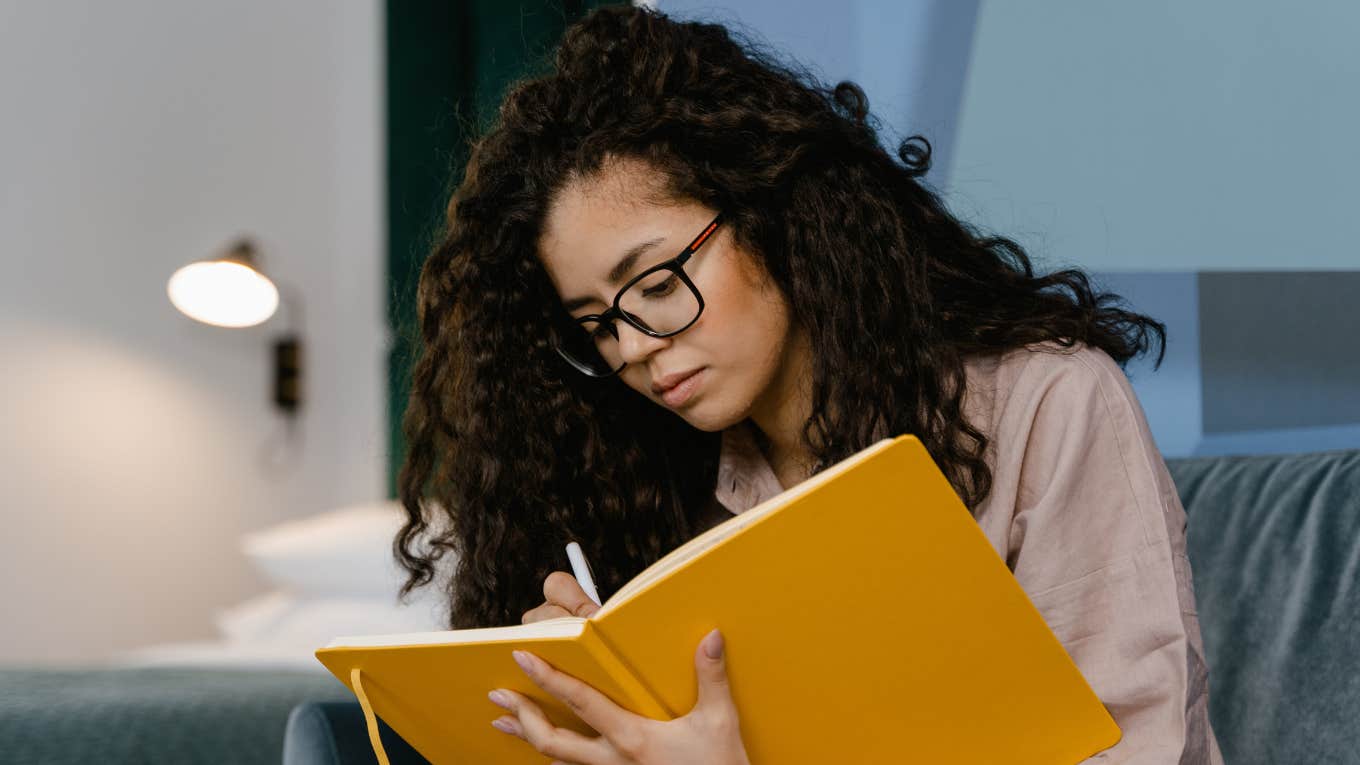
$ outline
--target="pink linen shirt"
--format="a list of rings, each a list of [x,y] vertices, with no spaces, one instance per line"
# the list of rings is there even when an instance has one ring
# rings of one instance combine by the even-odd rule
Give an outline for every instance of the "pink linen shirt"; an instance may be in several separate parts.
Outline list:
[[[1120,742],[1084,763],[1222,765],[1222,758],[1208,718],[1208,679],[1185,542],[1186,517],[1177,492],[1126,375],[1106,352],[1080,344],[1068,350],[1051,341],[968,361],[964,416],[991,439],[984,457],[993,474],[993,487],[973,516],[1123,732]],[[715,499],[731,513],[740,513],[784,490],[753,437],[749,420],[723,431]]]

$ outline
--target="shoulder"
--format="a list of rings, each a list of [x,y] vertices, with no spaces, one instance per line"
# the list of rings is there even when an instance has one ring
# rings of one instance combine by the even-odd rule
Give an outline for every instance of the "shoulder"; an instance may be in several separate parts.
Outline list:
[[[1136,395],[1121,367],[1103,350],[1078,341],[1068,348],[1054,341],[1045,341],[989,355],[969,358],[965,362],[966,384],[963,408],[966,419],[992,440],[1009,444],[1028,442],[1035,436],[1051,441],[1065,435],[1069,441],[1079,432],[1087,433],[1103,424],[1114,424],[1124,433],[1138,433],[1145,428]]]
[[[1028,402],[1050,395],[1106,396],[1120,398],[1133,395],[1123,370],[1104,350],[1079,341],[1067,348],[1055,341],[1044,341],[985,356],[974,357],[965,361],[968,395],[994,398],[1000,407]]]
[[[1133,442],[1152,441],[1141,406],[1125,372],[1104,350],[1079,342],[1067,348],[1052,340],[966,361],[967,383],[964,406],[973,424],[990,437],[1011,446],[1022,444],[1029,447],[1064,444],[1068,447],[1095,440],[1113,441],[1131,455],[1144,445]]]
[[[1122,513],[1146,543],[1167,535],[1160,517],[1175,491],[1134,390],[1120,366],[1103,350],[1080,343],[1067,348],[1048,341],[969,362],[965,410],[971,422],[989,438],[986,457],[994,475],[992,493],[977,511],[979,519],[1009,526],[1012,519],[1027,514],[1080,512],[1085,518]]]

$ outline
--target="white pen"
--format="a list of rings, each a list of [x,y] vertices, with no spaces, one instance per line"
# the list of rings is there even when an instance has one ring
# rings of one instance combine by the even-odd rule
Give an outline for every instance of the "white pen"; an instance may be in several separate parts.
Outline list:
[[[588,597],[597,605],[602,605],[587,563],[581,548],[577,542],[573,541],[566,545],[567,554],[575,577]]]

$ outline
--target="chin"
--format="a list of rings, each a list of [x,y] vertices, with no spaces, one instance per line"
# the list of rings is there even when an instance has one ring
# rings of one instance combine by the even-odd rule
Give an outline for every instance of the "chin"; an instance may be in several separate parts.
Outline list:
[[[730,409],[716,402],[708,401],[700,401],[687,410],[673,412],[696,429],[706,432],[720,432],[741,422],[747,417],[747,412],[743,410],[733,414]]]
[[[704,417],[698,417],[692,414],[682,415],[682,419],[695,428],[701,431],[710,433],[723,431],[727,426],[720,422],[716,422]]]

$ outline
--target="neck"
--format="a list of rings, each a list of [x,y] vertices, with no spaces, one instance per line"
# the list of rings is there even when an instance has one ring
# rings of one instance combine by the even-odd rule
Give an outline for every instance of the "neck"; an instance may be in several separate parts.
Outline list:
[[[803,441],[802,430],[811,415],[812,383],[811,352],[810,343],[805,331],[800,331],[791,341],[780,369],[767,391],[752,409],[750,418],[760,432],[767,459],[784,484],[786,477],[796,477],[795,482],[809,477],[813,462],[812,456]]]

